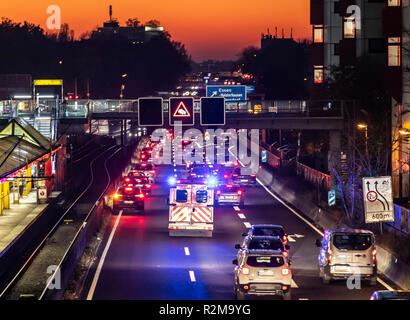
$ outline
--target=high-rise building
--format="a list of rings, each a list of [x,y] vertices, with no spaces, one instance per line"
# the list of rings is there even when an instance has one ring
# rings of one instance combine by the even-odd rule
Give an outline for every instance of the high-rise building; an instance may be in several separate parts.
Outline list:
[[[311,21],[313,32],[312,59],[314,78],[313,91],[322,84],[328,74],[331,66],[352,65],[357,58],[363,55],[370,55],[376,59],[380,59],[385,66],[383,76],[386,92],[391,96],[392,106],[392,164],[393,190],[395,198],[408,198],[410,194],[409,177],[410,96],[410,17],[409,0],[311,0]]]

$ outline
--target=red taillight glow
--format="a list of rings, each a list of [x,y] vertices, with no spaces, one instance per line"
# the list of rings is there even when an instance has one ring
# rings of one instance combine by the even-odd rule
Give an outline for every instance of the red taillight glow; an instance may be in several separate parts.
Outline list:
[[[256,177],[256,175],[254,174],[249,175],[252,177]]]
[[[151,188],[151,185],[150,184],[146,184],[145,187],[149,189]]]
[[[231,184],[226,185],[227,188],[232,188],[234,186]]]
[[[243,191],[242,190],[238,190],[237,193],[240,197],[243,193]]]
[[[141,154],[141,159],[145,159],[146,156],[143,154],[142,156]]]
[[[148,172],[154,174],[155,172],[155,170],[151,170]]]
[[[289,255],[290,254],[286,251],[283,251],[282,254],[286,259]]]
[[[221,193],[220,189],[219,191],[218,189],[216,192],[217,195],[220,195]]]
[[[228,177],[227,173],[226,175],[225,173],[224,178],[227,179]]]
[[[123,195],[116,193],[114,195],[115,200],[116,199],[117,199],[121,196]]]
[[[328,259],[327,257],[328,260],[329,265],[331,262],[332,256],[332,252],[330,248],[327,249],[328,255]]]
[[[286,235],[284,235],[283,238],[283,243],[286,244],[287,244],[288,240]]]
[[[126,178],[125,181],[128,182],[130,181],[130,178]]]
[[[142,163],[141,166],[142,167],[146,167],[146,163]]]
[[[373,260],[374,265],[376,262],[376,254],[377,252],[375,248],[372,252]]]
[[[288,275],[290,274],[290,269],[288,268],[283,268],[282,271],[282,275],[285,275],[283,276]]]
[[[238,177],[238,174],[233,174],[233,177]]]
[[[234,164],[235,167],[238,167],[239,165],[238,161],[237,163],[236,161]]]
[[[247,267],[242,267],[241,269],[241,273],[245,275],[249,275],[249,268]]]
[[[131,187],[127,187],[126,186],[125,191],[131,191],[134,189]]]
[[[144,194],[139,194],[135,195],[135,197],[140,198],[142,198],[140,199],[144,198]]]

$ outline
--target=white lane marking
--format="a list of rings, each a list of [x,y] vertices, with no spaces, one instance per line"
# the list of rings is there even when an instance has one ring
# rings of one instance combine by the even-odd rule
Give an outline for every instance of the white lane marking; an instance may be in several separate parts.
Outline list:
[[[189,274],[191,282],[196,282],[194,271],[190,270],[192,271],[189,271]]]
[[[246,219],[246,216],[243,214],[241,213],[237,215],[240,217],[238,218],[242,219]]]
[[[291,286],[291,288],[299,288],[295,281],[292,279]]]
[[[247,228],[251,228],[251,224],[248,222],[244,222],[245,227]]]
[[[110,246],[115,233],[121,217],[123,212],[123,210],[122,209],[119,213],[106,245],[100,260],[95,274],[89,291],[87,296],[87,300],[92,300],[95,290],[104,262]]]
[[[241,209],[237,206],[233,206],[233,209],[236,211],[240,211]]]
[[[296,234],[292,235],[295,236],[297,238],[303,238],[304,236],[305,235]]]
[[[303,221],[319,234],[323,237],[324,233],[322,232],[307,220],[299,214],[293,209],[289,206],[283,201],[271,192],[259,179],[260,178],[256,178],[256,181],[274,198],[282,204]],[[387,289],[391,291],[395,290],[394,289],[381,279],[377,276],[377,281]],[[240,166],[244,166],[242,162],[238,159],[238,162],[242,165]]]
[[[288,241],[291,242],[296,242],[296,241],[295,238],[294,240],[292,236],[288,236]]]
[[[184,247],[185,255],[189,256],[190,254],[189,248],[188,247]]]
[[[322,236],[324,235],[322,231],[321,231],[311,223],[299,214],[292,208],[270,191],[259,179],[260,178],[256,178],[257,182],[273,197],[282,204],[293,213],[297,216],[303,221],[307,224],[319,234]]]
[[[395,289],[388,285],[388,284],[378,277],[377,276],[377,281],[386,288],[390,291],[394,291]]]
[[[300,298],[297,300],[309,300],[309,298]]]

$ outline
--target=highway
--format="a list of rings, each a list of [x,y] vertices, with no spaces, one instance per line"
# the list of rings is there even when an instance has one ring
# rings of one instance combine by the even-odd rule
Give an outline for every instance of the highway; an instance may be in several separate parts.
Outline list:
[[[81,298],[97,300],[119,299],[132,300],[176,300],[235,299],[233,288],[234,268],[232,261],[236,256],[237,251],[233,245],[242,242],[242,234],[252,224],[266,223],[283,225],[290,238],[290,255],[293,263],[291,267],[293,275],[292,300],[354,300],[359,299],[368,300],[374,291],[387,289],[378,282],[373,288],[364,282],[361,289],[348,290],[345,281],[333,282],[329,285],[324,285],[318,276],[317,261],[318,249],[315,245],[315,240],[322,237],[314,229],[273,197],[261,186],[253,188],[245,188],[245,207],[241,209],[231,206],[216,208],[214,220],[215,230],[212,238],[168,237],[168,207],[166,201],[168,190],[167,185],[159,184],[154,186],[152,199],[146,199],[145,213],[122,212],[117,216],[113,216],[98,253],[98,258],[89,272]],[[156,181],[166,181],[166,177],[170,175],[170,167],[159,167]]]

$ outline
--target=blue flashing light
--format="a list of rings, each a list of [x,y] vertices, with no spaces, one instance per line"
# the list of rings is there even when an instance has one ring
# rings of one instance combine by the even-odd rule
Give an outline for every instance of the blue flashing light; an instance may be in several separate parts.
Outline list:
[[[168,179],[168,184],[172,186],[176,185],[177,183],[177,179],[173,176],[169,178]]]
[[[212,177],[210,177],[209,179],[208,177],[207,184],[210,186],[215,186],[217,182],[216,178]]]

